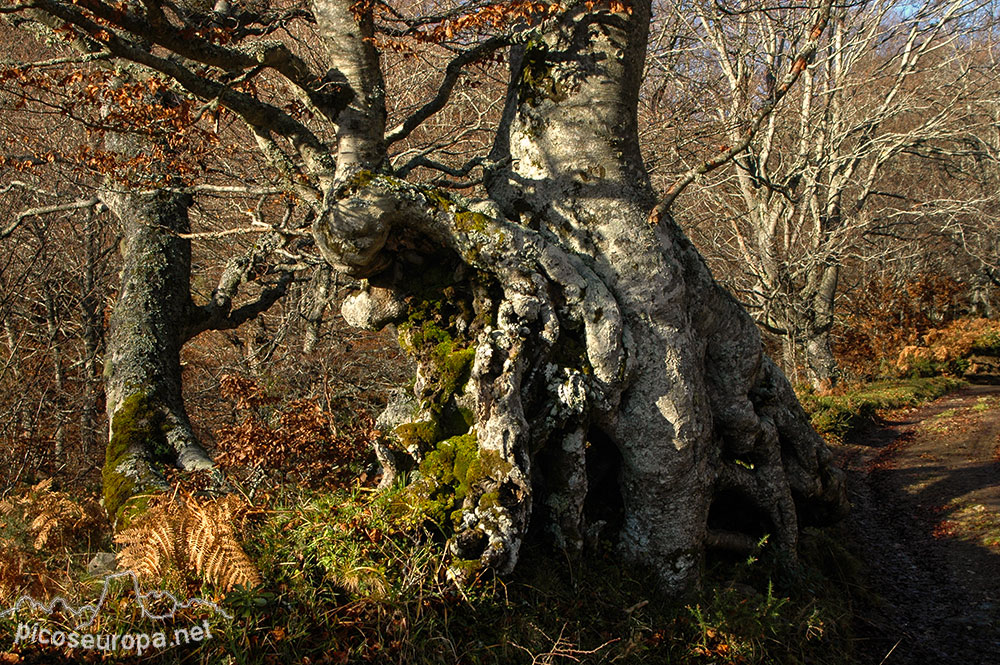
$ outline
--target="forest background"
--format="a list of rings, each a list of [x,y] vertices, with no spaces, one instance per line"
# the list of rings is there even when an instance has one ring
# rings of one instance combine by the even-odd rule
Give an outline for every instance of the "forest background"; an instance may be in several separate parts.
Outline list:
[[[122,70],[101,49],[77,49],[78,32],[28,14],[32,3],[8,3],[2,10],[0,222],[0,501],[5,554],[0,566],[4,602],[22,593],[86,597],[94,587],[86,569],[96,551],[125,551],[120,562],[171,588],[216,594],[239,611],[226,641],[170,656],[215,661],[222,651],[344,661],[414,662],[414,653],[471,662],[650,659],[667,652],[679,662],[841,662],[851,654],[851,614],[857,603],[843,568],[851,558],[826,531],[803,535],[804,548],[823,551],[815,578],[788,580],[769,567],[767,537],[747,551],[722,544],[718,572],[692,602],[643,604],[641,573],[617,569],[598,538],[587,548],[590,564],[567,563],[555,580],[538,581],[552,552],[531,550],[518,570],[523,587],[501,602],[503,581],[473,573],[458,583],[435,530],[400,518],[391,496],[372,503],[393,438],[380,414],[406,390],[417,368],[395,326],[369,331],[347,324],[338,309],[369,286],[324,261],[309,230],[313,220],[234,111],[187,94],[166,78]],[[646,58],[638,95],[638,140],[653,185],[719,280],[755,319],[767,350],[793,383],[817,430],[835,446],[880,409],[938,395],[962,379],[1000,376],[998,211],[1000,207],[1000,25],[994,3],[963,0],[834,4],[806,66],[795,68],[798,42],[823,4],[692,2],[653,3]],[[100,500],[108,439],[108,334],[124,271],[125,233],[101,193],[110,180],[131,191],[165,184],[190,197],[189,226],[174,233],[190,245],[190,292],[205,308],[226,301],[180,349],[183,399],[195,438],[209,450],[242,501],[224,504],[197,482],[176,478],[186,509],[153,502],[137,533],[113,529]],[[508,51],[489,41],[520,25],[533,25],[561,9],[557,4],[509,3],[370,3],[377,19],[393,174],[475,199],[483,191],[491,146],[504,112]],[[237,38],[262,43],[276,34],[309,57],[312,25],[305,4],[262,2],[234,9],[222,0],[213,7],[163,2],[197,39],[224,45]],[[305,119],[319,112],[315,106],[283,95],[285,81],[262,66],[225,83]],[[158,522],[174,530],[169,553],[135,549]],[[200,517],[220,525],[200,551],[181,536]],[[208,573],[213,555],[240,561],[238,570]],[[829,603],[803,602],[801,584],[813,584]],[[487,637],[466,617],[495,618]],[[616,13],[628,7],[586,2],[589,10]],[[297,577],[285,568],[290,560],[311,573]]]

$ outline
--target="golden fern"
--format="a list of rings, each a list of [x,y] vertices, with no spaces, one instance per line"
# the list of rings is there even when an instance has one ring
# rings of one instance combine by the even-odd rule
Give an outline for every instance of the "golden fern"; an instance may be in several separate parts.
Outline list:
[[[188,515],[185,532],[187,546],[186,550],[188,565],[203,575],[205,579],[226,588],[239,584],[249,587],[260,584],[259,573],[236,539],[235,530],[237,522],[241,523],[249,507],[233,495],[228,495],[206,506],[195,504]]]
[[[163,500],[156,502],[152,502],[146,512],[134,520],[130,527],[115,534],[115,542],[124,545],[117,558],[120,567],[131,570],[144,579],[160,579],[176,559],[176,552],[180,538],[179,522],[183,519],[177,503],[169,500]]]
[[[65,492],[52,490],[53,480],[49,478],[33,486],[21,497],[7,499],[0,503],[0,515],[9,515],[19,510],[24,521],[28,523],[28,533],[34,538],[33,544],[34,550],[41,550],[53,542],[63,545],[70,539],[98,531],[104,522],[104,514],[98,502],[92,498],[75,499]]]
[[[175,500],[161,500],[155,503],[126,529],[116,535],[115,541],[124,546],[118,556],[119,566],[147,579],[160,579],[171,566],[194,574],[227,590],[237,585],[251,587],[261,584],[259,572],[241,547],[236,536],[237,526],[242,526],[250,507],[236,496],[229,495],[212,501],[199,501],[191,497]]]

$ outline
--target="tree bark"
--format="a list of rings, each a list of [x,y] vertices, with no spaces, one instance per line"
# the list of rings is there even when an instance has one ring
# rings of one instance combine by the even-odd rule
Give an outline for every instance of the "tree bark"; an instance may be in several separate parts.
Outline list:
[[[369,278],[367,289],[344,302],[347,321],[372,328],[397,322],[402,345],[418,362],[415,418],[395,428],[397,439],[418,462],[418,480],[409,488],[412,502],[449,534],[457,576],[484,566],[509,572],[533,523],[570,552],[583,548],[587,536],[604,527],[627,559],[651,567],[664,589],[674,593],[695,585],[706,546],[751,541],[767,532],[790,566],[794,564],[800,511],[833,519],[847,509],[842,477],[825,445],[811,428],[786,379],[764,354],[755,323],[714,280],[697,252],[669,216],[652,226],[648,221],[656,201],[638,150],[635,110],[649,20],[649,4],[635,3],[630,14],[572,10],[551,30],[514,53],[512,82],[492,161],[509,166],[494,170],[487,182],[492,201],[476,203],[365,170],[338,184],[335,202],[316,222],[320,245],[331,264]]]
[[[59,324],[55,293],[51,284],[45,283],[43,288],[48,349],[52,354],[54,398],[50,399],[51,411],[54,412],[53,457],[56,467],[65,462],[66,433],[65,428],[65,374],[63,364],[63,351],[59,331]]]
[[[110,320],[105,363],[107,415],[110,429],[103,479],[105,509],[119,528],[127,518],[132,498],[147,492],[169,489],[162,474],[163,465],[173,464],[186,471],[212,468],[211,460],[196,439],[184,407],[182,392],[180,350],[188,334],[186,327],[191,318],[190,282],[191,243],[176,234],[190,232],[188,217],[189,196],[161,190],[145,193],[107,190],[101,197],[121,223],[122,280]]]
[[[839,379],[839,368],[832,349],[831,334],[835,314],[834,308],[840,273],[840,266],[836,264],[828,264],[820,271],[810,311],[805,346],[805,353],[813,388],[827,390],[833,387]]]
[[[101,378],[97,366],[101,342],[104,332],[102,299],[97,275],[101,254],[94,216],[91,212],[87,222],[88,228],[84,230],[84,240],[86,256],[83,271],[80,277],[80,310],[82,343],[81,356],[81,380],[83,384],[83,397],[80,414],[80,427],[81,457],[90,461],[90,452],[97,449],[101,390]]]
[[[810,381],[814,389],[821,390],[828,390],[836,385],[839,375],[838,366],[833,353],[829,329],[825,330],[808,337],[805,342],[804,350]]]

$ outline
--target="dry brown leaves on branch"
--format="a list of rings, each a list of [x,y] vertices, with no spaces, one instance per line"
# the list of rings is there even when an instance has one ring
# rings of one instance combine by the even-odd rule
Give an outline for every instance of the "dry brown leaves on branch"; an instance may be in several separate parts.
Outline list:
[[[536,0],[509,0],[479,5],[475,4],[467,11],[453,13],[436,22],[408,33],[408,37],[416,42],[437,44],[465,36],[477,34],[492,34],[506,27],[517,25],[531,25],[565,11],[568,5],[557,2],[540,2]],[[628,3],[621,0],[588,0],[584,5],[588,11],[595,12],[608,11],[612,13],[629,14],[633,11]],[[352,10],[359,18],[371,10],[389,15],[389,11],[380,5],[376,5],[370,0],[359,0],[352,6]],[[405,43],[397,39],[384,36],[376,39],[379,48],[400,51],[410,50]]]
[[[185,96],[174,93],[163,80],[154,76],[135,82],[121,82],[111,71],[40,71],[23,66],[0,67],[0,95],[9,95],[15,109],[41,99],[50,107],[68,116],[83,118],[88,124],[88,133],[99,140],[108,132],[143,137],[145,148],[140,155],[85,144],[65,143],[54,149],[49,142],[38,143],[38,136],[22,136],[22,148],[33,154],[28,158],[0,159],[0,164],[22,171],[55,161],[66,163],[81,171],[89,171],[108,176],[120,183],[141,187],[157,186],[201,173],[204,160],[221,149],[220,141],[212,122],[199,123],[204,119],[201,106]]]
[[[131,526],[116,535],[115,541],[123,546],[118,556],[119,568],[136,572],[139,577],[149,580],[160,580],[171,568],[197,576],[226,590],[238,585],[253,587],[261,583],[259,572],[238,541],[236,533],[243,530],[252,511],[251,507],[236,495],[228,495],[221,498],[201,501],[190,496],[179,498],[161,497],[153,501],[147,511],[133,521]]]
[[[326,411],[313,399],[297,399],[281,405],[276,398],[268,396],[258,383],[248,378],[226,375],[221,380],[222,395],[234,401],[236,410],[243,413],[243,420],[237,425],[220,427],[216,432],[219,447],[215,458],[220,465],[248,469],[258,468],[288,472],[309,483],[343,481],[351,472],[349,465],[371,450],[377,432],[369,419],[336,428],[332,414]]]

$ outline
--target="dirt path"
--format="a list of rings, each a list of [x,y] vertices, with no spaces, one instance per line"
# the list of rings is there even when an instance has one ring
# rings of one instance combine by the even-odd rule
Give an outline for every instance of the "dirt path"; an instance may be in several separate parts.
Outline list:
[[[889,413],[881,426],[869,429],[838,448],[848,475],[853,509],[848,526],[866,566],[867,587],[860,595],[869,598],[859,610],[856,628],[860,663],[875,665],[1000,665],[1000,427],[1000,386],[977,386],[953,394],[920,408]]]

